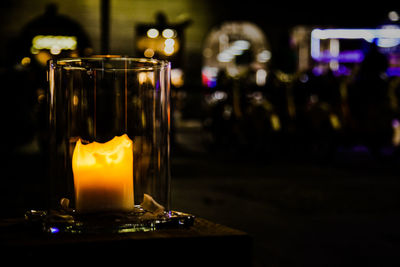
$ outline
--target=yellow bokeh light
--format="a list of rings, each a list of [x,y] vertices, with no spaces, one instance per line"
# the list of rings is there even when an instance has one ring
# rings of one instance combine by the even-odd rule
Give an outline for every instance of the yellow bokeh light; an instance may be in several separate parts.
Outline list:
[[[153,57],[155,53],[153,49],[149,48],[147,48],[144,52],[144,56],[149,58]]]
[[[276,114],[272,114],[270,118],[270,122],[272,127],[274,131],[279,131],[281,128],[280,120],[278,116]]]
[[[58,46],[57,45],[53,46],[50,50],[50,53],[53,55],[57,55],[61,53],[61,48]]]
[[[42,50],[37,53],[39,54],[34,55],[35,58],[40,65],[45,66],[46,66],[48,60],[52,58],[51,57],[50,53],[45,50]]]
[[[61,50],[75,50],[77,46],[77,38],[74,36],[63,36],[43,35],[36,35],[32,40],[32,47],[37,50],[46,49],[51,49],[55,47],[57,47]]]
[[[142,84],[146,82],[147,78],[147,76],[145,72],[140,72],[138,75],[138,79],[140,84]]]
[[[153,28],[149,29],[147,32],[147,36],[150,38],[157,38],[159,34],[159,31],[157,29]]]
[[[174,35],[176,35],[174,30],[170,29],[164,29],[162,33],[162,36],[165,38],[172,38],[176,36]]]
[[[79,97],[76,95],[74,95],[73,98],[73,105],[76,106],[78,105],[79,101]]]
[[[175,42],[174,40],[169,38],[170,39],[166,39],[164,43],[165,43],[165,46],[172,46],[176,43]]]
[[[183,86],[184,82],[183,75],[183,71],[180,69],[172,69],[171,72],[171,82],[175,87],[179,87]]]
[[[175,51],[173,46],[165,46],[164,51],[165,54],[168,55],[172,55],[174,52]]]
[[[31,58],[29,57],[24,57],[21,61],[21,65],[26,66],[30,64],[31,62]]]

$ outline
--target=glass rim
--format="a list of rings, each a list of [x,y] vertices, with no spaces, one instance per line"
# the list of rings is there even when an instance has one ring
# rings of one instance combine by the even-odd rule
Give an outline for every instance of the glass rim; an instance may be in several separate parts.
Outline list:
[[[88,63],[109,62],[109,63],[116,62],[141,63],[143,65],[131,66],[120,66],[122,67],[114,66],[110,67],[104,66],[104,69],[122,69],[145,70],[155,70],[170,67],[171,63],[170,61],[158,59],[150,58],[144,58],[124,56],[120,56],[100,55],[102,56],[84,57],[65,58],[51,59],[47,62],[50,67],[74,67],[83,68],[80,64],[84,63]]]

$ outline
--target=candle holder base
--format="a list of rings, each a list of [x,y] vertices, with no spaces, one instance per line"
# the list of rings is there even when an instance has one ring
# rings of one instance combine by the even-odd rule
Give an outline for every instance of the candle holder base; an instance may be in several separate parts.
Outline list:
[[[122,233],[145,232],[166,229],[187,228],[193,225],[196,216],[185,213],[174,211],[164,212],[156,215],[146,211],[139,206],[135,206],[135,211],[128,213],[109,212],[105,213],[79,214],[72,210],[66,211],[61,209],[45,211],[37,210],[26,211],[25,218],[27,222],[39,228],[44,232],[52,234],[61,233],[81,234],[90,233]]]

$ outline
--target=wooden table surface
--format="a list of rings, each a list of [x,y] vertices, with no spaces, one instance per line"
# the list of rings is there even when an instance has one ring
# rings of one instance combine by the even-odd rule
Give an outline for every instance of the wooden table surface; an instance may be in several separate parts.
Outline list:
[[[252,241],[249,235],[241,231],[200,218],[196,218],[193,226],[186,229],[166,229],[148,232],[143,232],[119,234],[48,234],[35,231],[21,219],[6,219],[0,220],[0,254],[2,263],[6,260],[37,262],[42,264],[58,262],[74,264],[84,262],[93,264],[109,262],[114,264],[132,262],[131,266],[138,264],[150,266],[166,265],[171,266],[251,266],[252,256]]]

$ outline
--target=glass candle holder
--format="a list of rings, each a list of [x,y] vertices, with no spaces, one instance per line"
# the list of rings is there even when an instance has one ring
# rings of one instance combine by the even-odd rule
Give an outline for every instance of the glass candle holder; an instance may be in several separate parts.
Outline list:
[[[60,230],[59,220],[65,231],[81,232],[111,229],[115,231],[153,230],[157,223],[169,221],[174,215],[170,210],[170,140],[170,63],[166,61],[120,57],[95,57],[87,58],[58,59],[49,61],[49,112],[50,126],[51,190],[50,207],[55,213],[50,216],[46,213],[49,222],[45,228],[50,232],[54,228]]]

